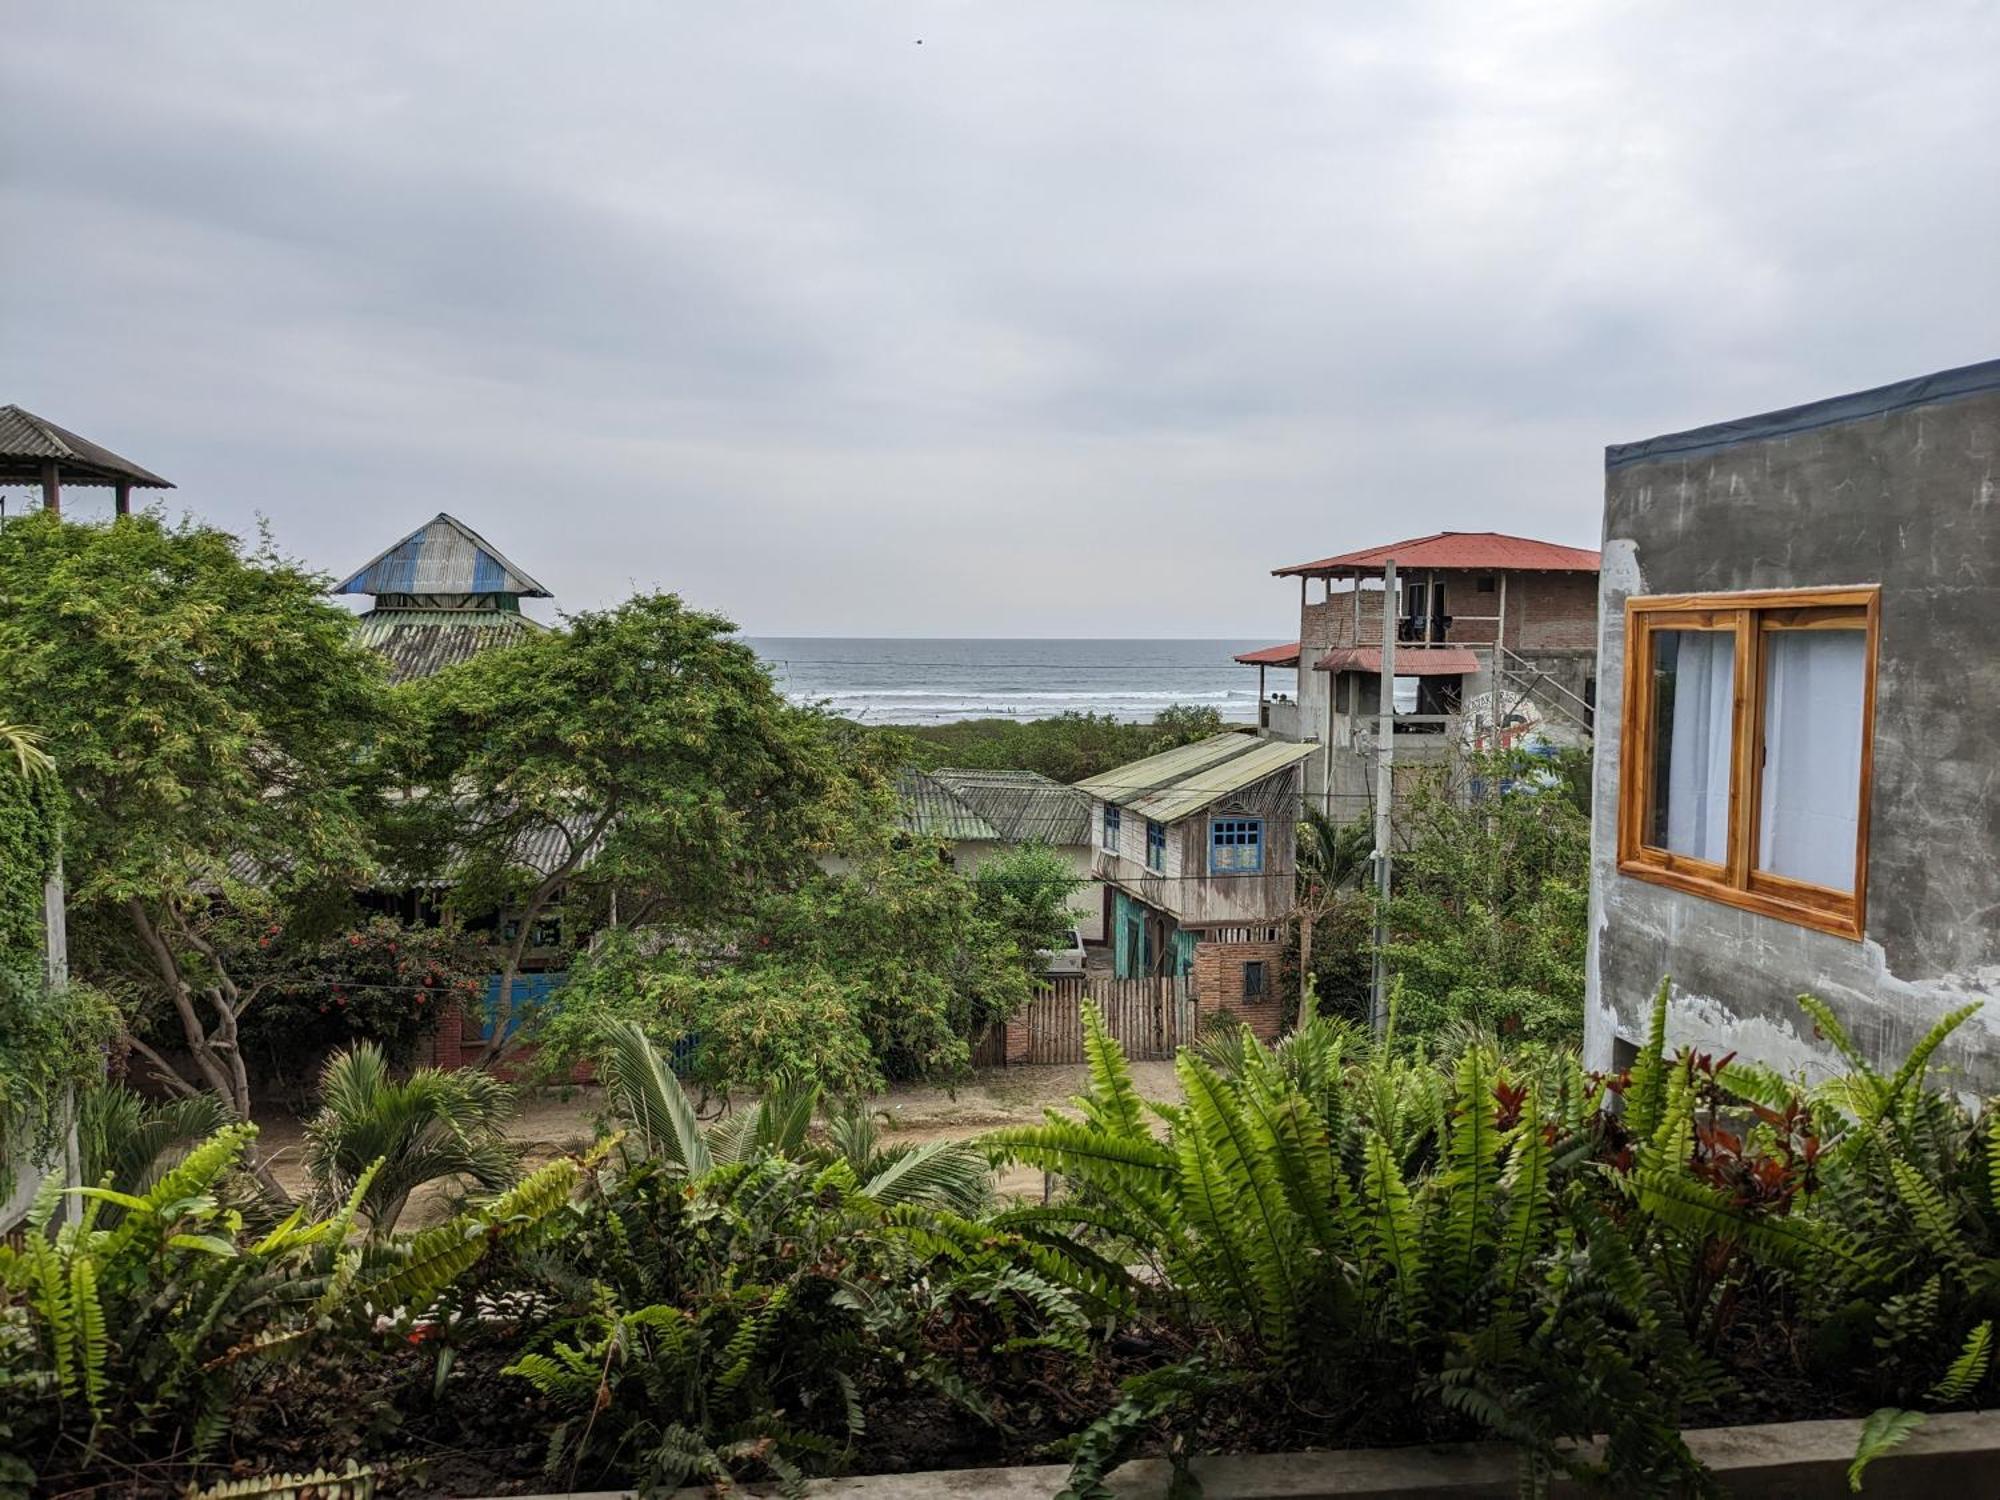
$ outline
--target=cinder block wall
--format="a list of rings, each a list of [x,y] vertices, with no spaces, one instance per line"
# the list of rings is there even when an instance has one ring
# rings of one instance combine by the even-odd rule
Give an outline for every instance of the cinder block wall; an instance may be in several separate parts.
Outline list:
[[[1602,1067],[1645,1033],[1650,995],[1663,976],[1671,977],[1670,1041],[1820,1076],[1846,1067],[1795,1002],[1804,991],[1824,999],[1875,1064],[1893,1069],[1948,1009],[2000,996],[2000,637],[2000,361],[1611,451],[1607,464],[1585,1058]],[[1617,850],[1625,602],[1629,596],[1879,583],[1882,590],[1864,938],[1851,940],[1619,874]],[[1977,1094],[2000,1090],[2000,1006],[1989,1003],[1934,1058],[1934,1078]]]

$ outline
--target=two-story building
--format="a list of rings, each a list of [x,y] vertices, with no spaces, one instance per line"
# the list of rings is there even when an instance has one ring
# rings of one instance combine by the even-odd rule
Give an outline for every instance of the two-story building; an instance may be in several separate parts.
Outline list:
[[[1493,532],[1443,532],[1275,569],[1274,576],[1299,578],[1300,640],[1237,658],[1264,671],[1284,663],[1294,667],[1296,692],[1290,703],[1271,701],[1259,712],[1266,734],[1314,746],[1305,766],[1305,794],[1338,817],[1365,811],[1371,795],[1378,728],[1385,607],[1397,645],[1394,668],[1396,759],[1405,765],[1443,759],[1456,745],[1498,746],[1525,732],[1572,740],[1589,735],[1595,713],[1598,552]],[[1386,599],[1383,577],[1390,561],[1398,573],[1394,599]]]
[[[1294,900],[1295,830],[1303,791],[1302,768],[1314,747],[1230,731],[1107,771],[1076,786],[1090,797],[1094,876],[1103,889],[1106,934],[1117,978],[1191,974],[1202,1010],[1238,1011],[1253,1030],[1274,1036],[1281,1012],[1278,975],[1286,921]]]

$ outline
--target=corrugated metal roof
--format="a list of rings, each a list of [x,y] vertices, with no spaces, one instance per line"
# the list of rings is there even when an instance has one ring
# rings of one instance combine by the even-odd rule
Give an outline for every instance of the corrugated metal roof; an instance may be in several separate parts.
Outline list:
[[[372,610],[358,619],[355,633],[360,643],[378,652],[388,663],[390,681],[398,683],[430,675],[496,647],[512,644],[544,629],[541,625],[515,612],[492,609],[385,609]]]
[[[1231,757],[1258,743],[1255,736],[1226,732],[1113,769],[1077,783],[1077,788],[1093,797],[1122,804],[1136,796]]]
[[[1335,571],[1377,574],[1385,561],[1394,560],[1399,568],[1424,567],[1470,569],[1569,571],[1599,571],[1599,552],[1494,532],[1466,532],[1444,531],[1429,535],[1272,570],[1275,576],[1312,575]]]
[[[1086,793],[1029,770],[943,769],[932,770],[928,775],[992,827],[1003,840],[1016,843],[1037,842],[1053,845],[1089,845],[1092,801]]]
[[[949,789],[927,774],[914,768],[905,768],[898,774],[897,791],[901,827],[910,833],[943,841],[977,840],[1000,841],[997,830]]]
[[[439,513],[434,519],[376,557],[336,587],[332,592],[380,595],[509,594],[526,597],[551,597],[546,589],[514,565],[474,531],[447,513]]]
[[[1077,784],[1079,790],[1164,824],[1177,821],[1310,757],[1315,745],[1263,739],[1243,734],[1225,733],[1114,769]]]
[[[1301,653],[1301,645],[1298,641],[1238,654],[1233,658],[1236,662],[1247,665],[1278,666],[1296,666]]]
[[[1468,675],[1482,669],[1475,653],[1463,647],[1399,647],[1395,659],[1396,676]],[[1380,674],[1381,668],[1381,647],[1337,648],[1326,653],[1316,662],[1315,670],[1334,672],[1354,671]]]
[[[64,486],[109,486],[121,482],[140,488],[174,488],[171,482],[100,445],[14,405],[0,405],[0,480],[11,482],[39,478],[42,462],[52,459],[57,461]]]

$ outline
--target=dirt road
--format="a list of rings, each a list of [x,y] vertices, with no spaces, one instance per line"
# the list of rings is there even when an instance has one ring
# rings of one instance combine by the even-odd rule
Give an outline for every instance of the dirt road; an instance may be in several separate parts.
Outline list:
[[[897,1086],[872,1101],[884,1118],[885,1143],[920,1143],[936,1139],[968,1139],[1002,1126],[1038,1123],[1049,1106],[1070,1114],[1069,1101],[1087,1087],[1087,1069],[1080,1064],[982,1070],[957,1087]],[[506,1129],[523,1148],[523,1166],[530,1167],[589,1145],[605,1110],[601,1092],[593,1087],[529,1094]],[[300,1122],[287,1114],[260,1118],[262,1145],[275,1154],[274,1172],[289,1191],[298,1192],[305,1186]],[[1171,1062],[1131,1063],[1135,1083],[1143,1097],[1177,1101],[1180,1093]],[[998,1187],[1005,1197],[1038,1198],[1042,1191],[1042,1174],[1033,1168],[1011,1167],[1001,1172]],[[435,1201],[414,1201],[402,1227],[418,1227],[438,1211]]]

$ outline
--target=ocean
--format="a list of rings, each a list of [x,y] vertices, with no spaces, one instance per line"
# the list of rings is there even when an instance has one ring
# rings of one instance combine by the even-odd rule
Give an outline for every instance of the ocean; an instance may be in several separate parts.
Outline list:
[[[1040,719],[1071,711],[1107,714],[1128,721],[1149,721],[1160,709],[1176,704],[1215,708],[1228,723],[1252,723],[1257,715],[1257,670],[1233,663],[1233,655],[1273,643],[1268,640],[847,639],[746,637],[792,702],[820,702],[835,714],[869,723],[923,725],[983,718]]]

